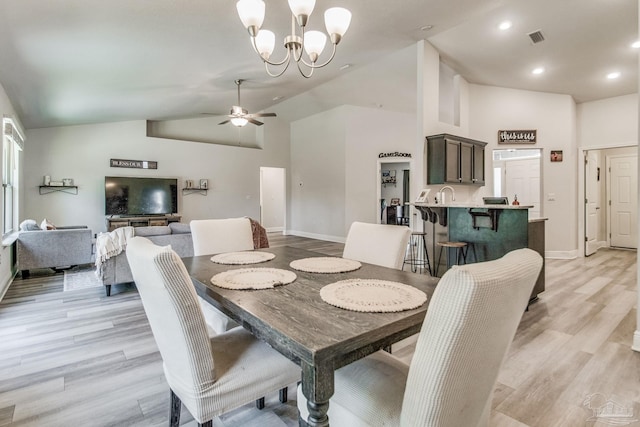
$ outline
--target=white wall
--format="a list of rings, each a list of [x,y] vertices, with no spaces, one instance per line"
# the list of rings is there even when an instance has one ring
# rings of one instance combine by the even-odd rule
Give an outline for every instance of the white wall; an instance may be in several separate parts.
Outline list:
[[[416,157],[414,140],[416,119],[415,115],[368,108],[348,107],[346,158],[346,186],[345,237],[351,222],[358,221],[376,223],[379,213],[379,201],[377,195],[379,183],[377,167],[380,153],[394,152],[411,153],[414,158]],[[402,170],[397,170],[398,189],[402,189]],[[412,193],[417,193],[416,186],[411,181],[410,185]]]
[[[197,181],[202,178],[209,179],[209,190],[207,195],[192,194],[184,196],[179,192],[179,212],[184,223],[194,219],[246,216],[259,219],[259,167],[264,166],[289,168],[288,125],[272,119],[264,128],[262,150],[146,137],[146,122],[139,121],[27,130],[25,181],[25,200],[22,219],[32,218],[39,222],[45,217],[59,225],[88,225],[94,233],[106,231],[104,211],[104,177],[109,175],[175,177],[179,179],[179,187],[183,188],[185,179]],[[38,189],[44,175],[49,175],[55,180],[71,177],[79,187],[78,195],[55,193],[39,196]],[[110,158],[158,161],[158,170],[111,168]]]
[[[492,150],[509,148],[511,145],[497,144],[497,130],[510,129],[537,129],[537,142],[534,147],[542,149],[542,164],[543,188],[542,192],[543,216],[548,218],[546,225],[546,252],[549,257],[569,258],[577,256],[578,224],[577,192],[578,188],[578,158],[576,136],[576,104],[570,96],[470,84],[469,133],[473,138],[488,142],[486,159],[490,159]],[[493,174],[487,174],[486,185],[476,196],[490,195],[493,184]],[[563,150],[563,162],[550,163],[550,150]]]
[[[379,186],[377,169],[378,155],[382,152],[412,152],[415,116],[386,110],[351,106],[342,106],[292,123],[291,130],[291,226],[288,233],[343,242],[350,225],[354,221],[375,222],[380,210],[377,192]]]
[[[582,103],[577,105],[577,127],[578,146],[585,148],[601,148],[628,145],[637,145],[638,141],[638,94],[628,95],[590,102]]]
[[[345,195],[346,191],[345,174],[346,126],[345,107],[339,107],[291,123],[291,193],[289,233],[309,237],[338,241],[345,235]]]

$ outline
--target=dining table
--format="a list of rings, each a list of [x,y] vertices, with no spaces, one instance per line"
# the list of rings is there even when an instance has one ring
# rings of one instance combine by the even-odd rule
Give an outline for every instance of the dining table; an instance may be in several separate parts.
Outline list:
[[[301,386],[308,403],[309,417],[305,420],[299,419],[300,426],[330,426],[327,414],[330,399],[334,392],[334,371],[342,367],[377,351],[390,348],[392,344],[418,333],[421,328],[431,296],[439,279],[425,275],[364,263],[354,271],[335,273],[315,273],[296,270],[289,265],[292,261],[328,255],[295,247],[283,246],[258,250],[276,255],[273,259],[258,264],[246,265],[230,265],[212,262],[210,255],[182,258],[191,277],[198,295],[230,317],[257,337],[301,367]],[[329,284],[348,279],[373,279],[396,282],[416,288],[426,294],[426,302],[416,308],[393,312],[362,312],[337,307],[324,301],[320,294],[321,289]],[[294,272],[297,276],[292,283],[259,290],[239,290],[223,288],[212,284],[211,280],[214,275],[239,268],[275,268]]]

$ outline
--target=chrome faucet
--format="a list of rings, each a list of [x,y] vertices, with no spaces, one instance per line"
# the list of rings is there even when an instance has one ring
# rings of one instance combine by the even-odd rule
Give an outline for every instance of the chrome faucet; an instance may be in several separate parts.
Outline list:
[[[445,204],[446,202],[444,190],[447,189],[449,189],[450,190],[452,195],[451,198],[452,201],[455,201],[455,190],[450,186],[444,186],[439,190],[438,194],[440,195],[440,202],[441,204]]]

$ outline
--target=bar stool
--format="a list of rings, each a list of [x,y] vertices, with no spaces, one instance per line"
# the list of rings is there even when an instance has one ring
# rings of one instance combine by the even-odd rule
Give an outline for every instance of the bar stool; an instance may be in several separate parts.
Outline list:
[[[426,268],[431,276],[433,275],[425,240],[426,232],[412,232],[409,241],[409,250],[405,257],[403,264],[403,270],[405,264],[411,265],[411,269],[414,273],[418,271],[418,269],[422,270]]]
[[[447,247],[447,254],[449,249],[453,248],[456,249],[456,265],[465,264],[468,250],[468,242],[461,242],[441,241],[436,243],[440,248],[437,264],[436,262],[435,267],[435,276],[438,276],[438,271],[443,250]]]

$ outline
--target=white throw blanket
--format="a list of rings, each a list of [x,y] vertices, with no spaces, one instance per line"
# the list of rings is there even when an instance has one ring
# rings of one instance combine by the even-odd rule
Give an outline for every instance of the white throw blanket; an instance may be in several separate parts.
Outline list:
[[[121,253],[126,247],[128,239],[134,236],[134,228],[130,226],[118,228],[110,232],[103,233],[99,233],[96,239],[96,256],[95,261],[96,269],[96,273],[101,279],[102,275],[102,264],[108,259]]]

